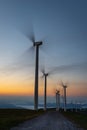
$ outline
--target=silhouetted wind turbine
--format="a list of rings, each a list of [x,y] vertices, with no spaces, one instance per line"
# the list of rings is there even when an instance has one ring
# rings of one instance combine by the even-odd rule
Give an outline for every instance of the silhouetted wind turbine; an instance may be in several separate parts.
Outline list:
[[[39,46],[42,45],[42,41],[38,41],[38,42],[33,41],[33,46],[36,47],[36,53],[35,66],[35,84],[34,97],[34,109],[37,110],[38,110],[38,75],[39,61]]]
[[[46,101],[47,97],[47,77],[52,74],[54,70],[52,72],[52,70],[47,73],[46,71],[45,73],[45,69],[44,66],[41,70],[41,71],[43,75],[42,77],[44,77],[44,110],[46,110],[47,106],[47,101],[46,103],[47,99]]]
[[[56,95],[56,111],[59,111],[60,105],[60,91],[56,89],[56,93],[55,91]]]
[[[42,72],[43,76],[41,77],[44,77],[44,110],[46,110],[47,105],[46,101],[47,93],[47,76],[49,76],[49,73],[46,73],[45,70],[40,71]]]
[[[37,110],[38,108],[38,75],[39,61],[39,46],[42,45],[42,41],[37,41],[39,42],[34,42],[34,46],[36,47],[36,56],[35,69],[35,85],[34,98],[34,109]]]
[[[62,82],[61,84],[64,90],[64,111],[66,111],[66,92],[67,84],[65,84]]]
[[[31,48],[30,47],[28,51],[30,51],[31,49],[31,51],[35,48],[36,53],[35,62],[35,82],[34,95],[34,109],[37,110],[38,110],[38,77],[39,63],[39,48],[41,44],[42,46],[43,42],[41,41],[35,41],[35,38],[34,33],[31,33],[31,35],[27,35],[28,39],[33,43],[33,46]]]

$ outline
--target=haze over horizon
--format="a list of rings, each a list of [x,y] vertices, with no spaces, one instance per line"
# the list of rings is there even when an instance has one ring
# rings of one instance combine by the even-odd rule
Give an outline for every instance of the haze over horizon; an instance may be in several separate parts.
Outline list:
[[[33,53],[29,48],[32,46],[31,41],[24,34],[29,34],[34,30],[35,37],[37,41],[41,40],[45,41],[40,49],[40,57],[39,80],[39,96],[43,98],[39,101],[43,103],[44,87],[44,83],[41,77],[42,75],[40,71],[42,66],[45,66],[46,71],[48,72],[53,70],[52,74],[48,77],[48,81],[47,92],[49,102],[55,101],[55,97],[54,90],[56,88],[60,89],[61,95],[64,93],[60,84],[61,80],[65,83],[68,83],[67,94],[67,98],[72,96],[71,101],[74,100],[86,102],[87,96],[87,1],[85,0],[65,0],[67,1],[61,0],[4,0],[0,0],[0,99],[6,101],[8,97],[8,102],[11,97],[11,102],[19,100],[21,103],[23,99],[26,100],[26,97],[33,102],[34,86],[34,82],[35,60],[35,49]]]

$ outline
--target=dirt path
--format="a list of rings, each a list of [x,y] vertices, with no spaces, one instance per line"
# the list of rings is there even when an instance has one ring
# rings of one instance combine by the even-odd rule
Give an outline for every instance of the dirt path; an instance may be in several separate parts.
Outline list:
[[[64,117],[58,112],[54,111],[56,112],[49,112],[36,118],[30,120],[23,123],[24,124],[19,124],[19,126],[17,127],[11,128],[11,130],[84,130],[80,128],[78,128],[72,123]]]

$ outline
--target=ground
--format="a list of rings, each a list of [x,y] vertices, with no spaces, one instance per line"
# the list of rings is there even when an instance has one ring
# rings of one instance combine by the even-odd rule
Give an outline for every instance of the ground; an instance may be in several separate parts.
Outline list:
[[[71,122],[58,112],[56,111],[51,112],[53,111],[51,111],[46,113],[45,114],[30,120],[23,123],[24,124],[20,124],[16,127],[10,129],[12,130],[83,130],[82,128],[78,128],[76,125]]]

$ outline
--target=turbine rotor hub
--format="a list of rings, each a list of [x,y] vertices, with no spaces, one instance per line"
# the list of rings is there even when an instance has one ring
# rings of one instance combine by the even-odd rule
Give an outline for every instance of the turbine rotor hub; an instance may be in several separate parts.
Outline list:
[[[42,41],[37,41],[39,42],[34,42],[33,46],[34,44],[34,46],[38,46],[42,45]]]
[[[48,76],[48,73],[44,73],[45,76]]]

